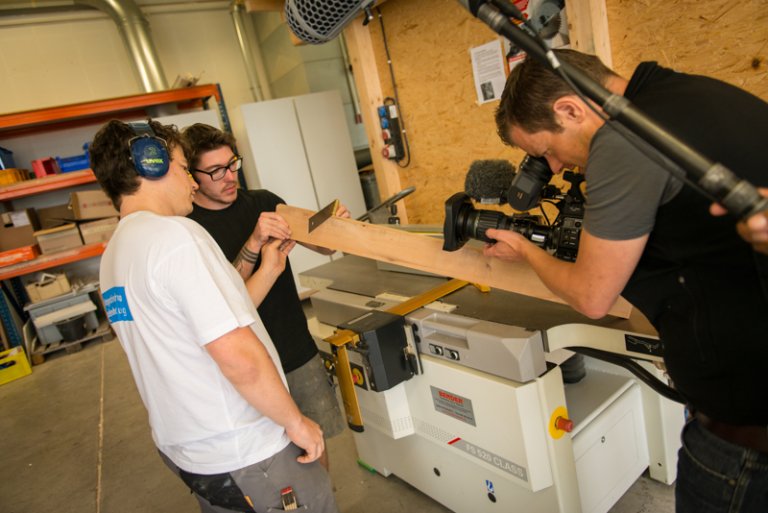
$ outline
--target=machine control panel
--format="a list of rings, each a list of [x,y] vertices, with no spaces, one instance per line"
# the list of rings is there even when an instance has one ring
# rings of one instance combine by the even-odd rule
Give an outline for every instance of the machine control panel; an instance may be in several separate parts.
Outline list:
[[[527,382],[535,379],[546,371],[546,366],[541,332],[462,316],[450,313],[438,312],[423,307],[406,316],[406,322],[410,326],[418,349],[422,354],[439,357],[475,369],[519,382]]]

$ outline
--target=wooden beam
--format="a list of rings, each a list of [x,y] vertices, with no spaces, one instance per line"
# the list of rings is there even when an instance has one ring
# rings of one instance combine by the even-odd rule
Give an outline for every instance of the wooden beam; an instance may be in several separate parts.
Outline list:
[[[284,0],[245,0],[244,3],[247,12],[251,13],[254,12],[283,11],[284,4]]]
[[[569,27],[569,34],[572,48],[586,53],[590,53],[598,56],[606,66],[612,67],[612,56],[606,4],[606,0],[574,0],[566,3],[566,10]]]
[[[280,204],[276,210],[290,225],[293,240],[329,248],[364,257],[463,280],[541,299],[561,303],[565,302],[550,291],[527,264],[508,262],[484,256],[479,248],[467,245],[455,252],[442,251],[442,240],[433,237],[411,233],[381,225],[360,222],[350,219],[332,217],[308,234],[308,219],[316,212]],[[620,297],[608,314],[628,319],[633,306]]]
[[[395,162],[386,158],[382,154],[384,144],[381,135],[381,128],[377,110],[384,102],[382,88],[369,28],[363,25],[360,17],[347,26],[343,33],[348,52],[356,87],[360,101],[360,108],[371,152],[372,162],[381,199],[389,198],[403,189],[399,173],[400,169]],[[398,202],[398,215],[404,225],[409,223],[404,201]]]

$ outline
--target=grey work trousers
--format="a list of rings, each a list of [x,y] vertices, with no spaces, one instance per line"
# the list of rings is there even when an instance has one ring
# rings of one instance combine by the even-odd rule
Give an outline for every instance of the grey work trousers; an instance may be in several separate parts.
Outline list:
[[[256,513],[267,513],[284,511],[281,499],[281,490],[290,486],[294,491],[298,504],[297,511],[316,513],[339,513],[333,493],[329,475],[318,461],[307,464],[297,463],[296,458],[304,452],[292,442],[286,448],[269,458],[249,466],[230,472],[231,476],[242,492],[250,499]],[[213,505],[195,493],[202,513],[231,513],[232,510]],[[164,455],[160,453],[165,464],[178,476],[180,469]]]

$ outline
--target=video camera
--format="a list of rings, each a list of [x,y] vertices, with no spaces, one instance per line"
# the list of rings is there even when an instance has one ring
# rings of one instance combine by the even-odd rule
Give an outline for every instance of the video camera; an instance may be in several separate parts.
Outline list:
[[[465,191],[454,194],[445,202],[444,242],[443,251],[455,251],[461,248],[470,238],[490,242],[496,242],[486,236],[487,229],[503,229],[517,232],[546,250],[552,250],[555,257],[568,261],[575,261],[583,222],[585,199],[579,186],[584,180],[583,175],[567,170],[562,177],[571,185],[565,193],[555,186],[548,183],[552,173],[545,159],[526,156],[520,166],[519,172],[515,175],[512,166],[505,161],[482,161],[483,174],[468,172]],[[475,209],[471,199],[483,200],[484,192],[477,193],[474,182],[483,180],[483,176],[489,177],[494,189],[499,189],[500,176],[513,175],[508,192],[504,194],[493,193],[497,203],[508,202],[518,210],[540,207],[543,200],[555,205],[559,212],[553,224],[545,223],[543,216],[524,213],[508,216],[499,211]],[[499,162],[504,162],[503,171],[499,171]]]

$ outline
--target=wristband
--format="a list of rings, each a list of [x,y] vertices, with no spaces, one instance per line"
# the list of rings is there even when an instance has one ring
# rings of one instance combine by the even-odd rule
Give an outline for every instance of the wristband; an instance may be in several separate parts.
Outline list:
[[[256,263],[260,255],[249,250],[243,245],[240,252],[241,259],[249,263],[254,264]]]

